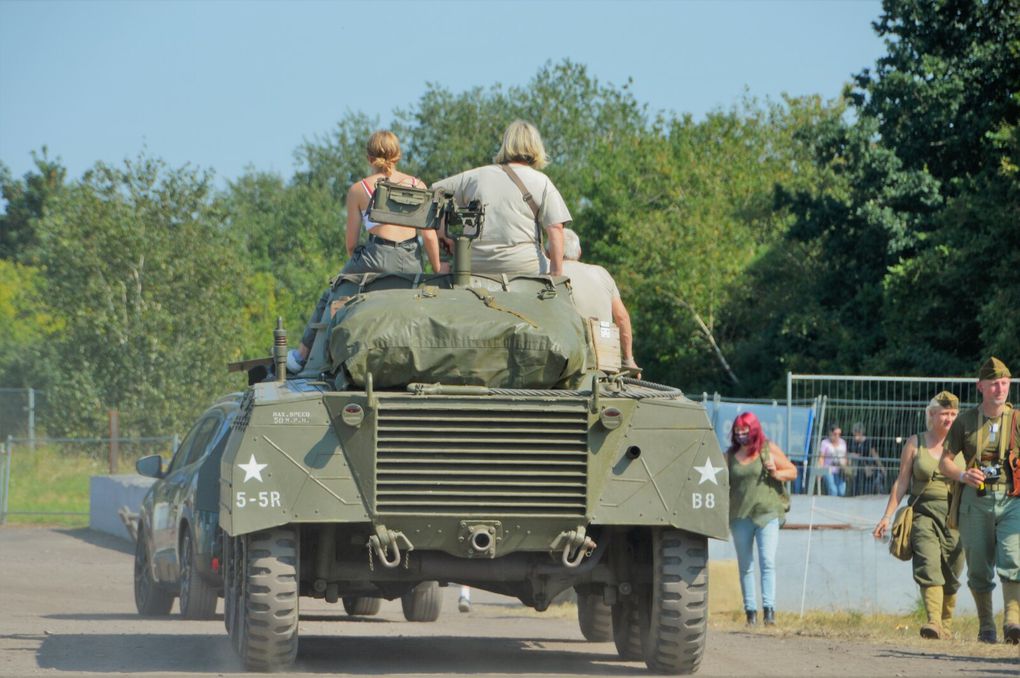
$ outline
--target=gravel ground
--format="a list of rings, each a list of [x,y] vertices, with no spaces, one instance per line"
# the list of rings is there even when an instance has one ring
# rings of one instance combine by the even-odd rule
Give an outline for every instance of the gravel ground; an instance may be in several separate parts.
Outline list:
[[[135,613],[132,589],[132,546],[118,539],[87,530],[8,527],[0,528],[0,676],[146,675],[231,675],[243,673],[224,631],[221,613],[216,621],[188,622],[175,615],[164,619],[143,619]],[[472,610],[464,615],[456,610],[457,586],[445,590],[444,610],[437,623],[415,624],[404,621],[398,601],[387,601],[378,617],[348,618],[341,607],[302,598],[300,653],[291,675],[386,676],[532,676],[539,677],[648,675],[643,664],[618,660],[612,643],[585,643],[574,617],[561,613],[538,614],[507,598],[474,590]],[[712,629],[699,676],[856,676],[1019,675],[1020,654],[1005,646],[978,653],[976,645],[956,644],[951,647],[913,643],[900,646],[820,638]]]

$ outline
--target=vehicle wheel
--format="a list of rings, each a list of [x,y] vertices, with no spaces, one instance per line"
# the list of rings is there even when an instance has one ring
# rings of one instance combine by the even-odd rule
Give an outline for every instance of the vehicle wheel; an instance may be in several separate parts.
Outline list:
[[[224,533],[222,536],[223,554],[222,562],[223,574],[224,620],[224,625],[228,634],[234,640],[233,623],[236,612],[236,585],[237,577],[234,573],[233,545],[235,540]]]
[[[245,667],[250,670],[272,671],[289,667],[295,661],[298,645],[299,592],[298,588],[299,558],[298,533],[294,527],[284,526],[242,536],[234,542],[231,555],[232,564],[231,589],[234,599],[230,625],[235,646]]]
[[[613,628],[612,607],[604,603],[600,594],[583,593],[579,592],[577,596],[577,611],[579,627],[585,639],[591,642],[607,642],[613,639]]]
[[[703,654],[707,636],[708,584],[707,565],[708,555],[707,538],[674,529],[660,528],[652,531],[652,587],[647,632],[644,636],[644,656],[647,667],[655,672],[674,674],[691,674],[698,670]]]
[[[364,597],[343,597],[342,601],[344,609],[348,615],[357,616],[372,616],[378,614],[381,608],[382,601],[380,598]]]
[[[642,633],[642,616],[639,606],[634,598],[627,598],[612,606],[612,635],[619,657],[626,661],[642,661],[644,656]]]
[[[189,529],[185,528],[180,549],[180,560],[179,605],[182,616],[187,619],[202,620],[214,618],[218,597],[217,589],[204,580],[198,571],[196,560],[196,551],[193,538]]]
[[[419,584],[401,597],[401,603],[405,620],[413,622],[433,622],[437,620],[440,614],[442,606],[442,597],[440,588],[437,581],[427,581]]]
[[[174,600],[174,594],[161,587],[152,577],[150,561],[147,544],[147,537],[145,531],[139,527],[136,545],[134,563],[134,592],[136,607],[139,614],[146,616],[165,616],[169,614]]]

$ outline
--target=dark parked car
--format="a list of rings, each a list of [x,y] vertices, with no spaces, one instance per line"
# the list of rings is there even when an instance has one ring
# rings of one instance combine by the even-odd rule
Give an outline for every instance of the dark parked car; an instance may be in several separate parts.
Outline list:
[[[214,616],[218,597],[222,595],[221,540],[218,526],[220,462],[242,394],[230,394],[212,405],[197,421],[178,448],[166,470],[159,455],[144,457],[137,462],[136,469],[142,475],[157,479],[144,498],[139,514],[134,570],[134,590],[137,610],[141,615],[160,616],[169,614],[175,597],[179,597],[181,616],[192,619],[208,619]]]

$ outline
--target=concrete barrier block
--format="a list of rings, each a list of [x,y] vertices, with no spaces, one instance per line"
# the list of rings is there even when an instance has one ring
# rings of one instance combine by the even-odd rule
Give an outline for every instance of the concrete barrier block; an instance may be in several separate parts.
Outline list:
[[[117,512],[126,505],[131,512],[138,512],[142,501],[155,479],[133,474],[128,475],[96,476],[90,477],[90,493],[89,528],[131,541],[132,537]]]

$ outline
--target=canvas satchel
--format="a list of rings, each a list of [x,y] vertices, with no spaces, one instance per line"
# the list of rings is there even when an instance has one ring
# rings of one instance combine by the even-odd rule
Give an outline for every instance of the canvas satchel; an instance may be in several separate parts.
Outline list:
[[[895,557],[901,560],[908,561],[912,559],[913,552],[910,542],[913,514],[913,502],[898,509],[895,515],[890,534],[889,552]]]
[[[892,555],[900,560],[907,561],[911,560],[913,553],[910,541],[910,536],[912,528],[913,512],[913,507],[933,480],[934,474],[923,489],[909,504],[898,509],[895,515],[890,531],[890,537],[889,550]]]

